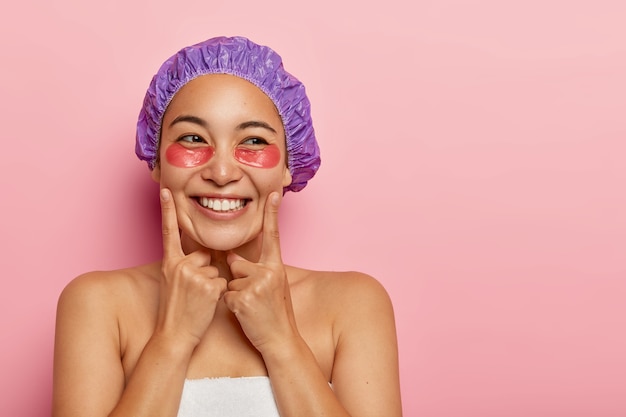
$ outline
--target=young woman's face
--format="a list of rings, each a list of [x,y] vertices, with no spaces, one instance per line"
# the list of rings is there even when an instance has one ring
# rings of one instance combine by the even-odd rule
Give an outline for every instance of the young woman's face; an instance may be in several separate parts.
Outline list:
[[[283,187],[290,184],[291,176],[286,165],[285,133],[280,117],[272,101],[256,86],[238,77],[221,74],[200,76],[186,84],[174,97],[164,115],[162,126],[159,153],[159,165],[153,172],[153,177],[172,192],[176,206],[179,224],[185,235],[201,245],[212,249],[225,250],[237,248],[255,239],[262,229],[264,209],[268,195],[273,191],[282,192]]]

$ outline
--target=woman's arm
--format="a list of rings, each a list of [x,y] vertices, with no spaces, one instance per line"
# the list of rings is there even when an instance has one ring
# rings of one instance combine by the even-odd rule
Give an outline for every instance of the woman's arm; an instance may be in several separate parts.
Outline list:
[[[392,304],[384,288],[374,279],[366,275],[354,274],[347,281],[341,290],[343,299],[349,300],[342,304],[342,311],[337,320],[336,327],[338,334],[338,340],[332,378],[334,390],[340,400],[351,412],[353,416],[373,416],[400,417],[402,413],[400,393],[397,340],[395,322]]]
[[[92,273],[77,278],[66,287],[60,297],[57,308],[54,357],[53,394],[52,417],[106,416],[116,404],[124,388],[124,374],[120,358],[120,341],[116,317],[111,313],[110,294],[100,273]]]
[[[185,345],[166,332],[155,332],[146,345],[126,385],[122,366],[120,336],[115,304],[115,285],[110,282],[116,279],[111,274],[93,273],[81,277],[70,283],[63,292],[58,303],[54,366],[53,403],[53,417],[155,416],[172,417],[176,416],[189,359],[193,350],[193,344]]]
[[[136,365],[127,382],[122,364],[122,349],[119,324],[125,313],[119,295],[129,287],[118,283],[129,278],[117,273],[93,273],[78,278],[69,284],[63,292],[58,304],[54,367],[53,406],[53,417],[119,417],[123,416],[142,417],[173,417],[177,415],[183,385],[191,355],[212,321],[217,303],[226,287],[226,280],[217,276],[217,269],[210,266],[210,254],[199,251],[186,255],[182,251],[173,200],[166,190],[162,195],[164,256],[158,294],[159,305],[155,330],[144,348]],[[157,296],[150,293],[136,296]]]
[[[340,304],[334,327],[337,337],[337,344],[332,375],[332,389],[328,383],[306,343],[298,337],[271,350],[266,350],[263,356],[268,370],[282,417],[301,416],[401,417],[402,413],[400,397],[397,347],[393,310],[388,296],[380,284],[370,277],[355,273],[351,273],[335,279],[336,283],[331,291],[337,293],[336,300]]]

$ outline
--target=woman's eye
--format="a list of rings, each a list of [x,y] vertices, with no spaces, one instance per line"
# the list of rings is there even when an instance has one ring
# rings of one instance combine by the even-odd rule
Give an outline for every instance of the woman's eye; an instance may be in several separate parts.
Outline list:
[[[251,137],[253,138],[249,138],[242,142],[242,144],[249,145],[266,145],[269,143],[264,139],[256,137]]]
[[[185,135],[187,136],[183,136],[178,140],[180,141],[192,143],[203,143],[205,142],[203,138],[197,135]]]

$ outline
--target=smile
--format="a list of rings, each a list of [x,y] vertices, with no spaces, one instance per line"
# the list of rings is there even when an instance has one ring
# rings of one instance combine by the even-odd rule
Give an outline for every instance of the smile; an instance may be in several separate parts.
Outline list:
[[[198,200],[201,206],[208,209],[219,212],[236,211],[241,209],[245,207],[248,200],[242,199],[219,199],[203,197],[199,197]]]

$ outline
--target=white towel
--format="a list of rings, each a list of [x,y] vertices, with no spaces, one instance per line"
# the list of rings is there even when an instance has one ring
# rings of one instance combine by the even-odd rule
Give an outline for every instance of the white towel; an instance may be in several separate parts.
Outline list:
[[[185,381],[179,410],[178,417],[280,417],[272,391],[269,378],[265,376],[255,377],[229,378],[230,377],[218,378],[190,379]]]

